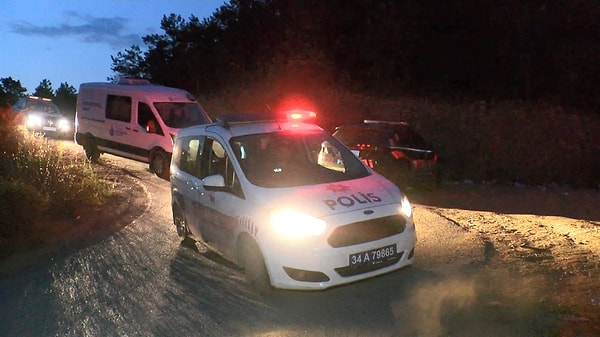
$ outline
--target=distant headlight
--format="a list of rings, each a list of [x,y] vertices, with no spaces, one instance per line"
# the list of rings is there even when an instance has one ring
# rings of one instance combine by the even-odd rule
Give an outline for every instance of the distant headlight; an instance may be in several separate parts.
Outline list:
[[[71,123],[65,118],[61,118],[58,122],[58,129],[64,131],[66,131],[70,130],[71,126]]]
[[[34,115],[28,115],[26,123],[27,127],[41,127],[42,123],[42,119],[40,116]]]
[[[271,212],[271,223],[276,232],[283,236],[288,237],[318,236],[322,234],[325,229],[326,225],[325,221],[305,214],[290,210],[275,210]]]
[[[401,202],[401,212],[409,218],[412,217],[412,207],[407,197],[408,196],[404,196]]]

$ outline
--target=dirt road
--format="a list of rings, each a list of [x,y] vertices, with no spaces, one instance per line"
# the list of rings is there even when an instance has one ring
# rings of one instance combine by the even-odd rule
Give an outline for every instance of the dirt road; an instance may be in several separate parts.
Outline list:
[[[566,327],[561,330],[564,336],[600,336],[600,190],[575,190],[563,187],[532,187],[496,184],[451,183],[436,191],[414,193],[411,199],[468,231],[479,235],[485,243],[486,255],[490,264],[506,266],[506,270],[518,273],[528,283],[516,285],[523,293],[536,294],[552,291],[552,297],[565,313],[562,324]]]

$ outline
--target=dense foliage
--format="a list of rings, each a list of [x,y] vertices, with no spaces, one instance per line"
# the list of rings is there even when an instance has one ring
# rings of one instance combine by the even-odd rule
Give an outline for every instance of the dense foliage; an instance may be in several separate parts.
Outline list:
[[[595,80],[600,73],[600,32],[597,28],[600,15],[600,3],[592,1],[525,1],[501,0],[465,1],[415,0],[400,1],[390,0],[367,1],[363,0],[296,1],[278,0],[233,0],[220,7],[211,17],[201,20],[193,15],[187,20],[175,15],[164,16],[160,26],[165,33],[144,36],[147,51],[135,45],[113,57],[113,70],[121,75],[151,78],[154,82],[185,88],[197,93],[215,93],[235,84],[260,80],[276,65],[299,63],[330,73],[337,84],[358,91],[395,96],[399,93],[426,95],[433,93],[490,100],[495,99],[538,99],[589,108],[600,108],[596,93],[599,85]]]
[[[49,142],[42,136],[26,132],[19,123],[11,109],[0,108],[0,200],[0,258],[22,247],[52,239],[64,229],[60,226],[70,226],[69,220],[73,220],[90,207],[101,204],[110,197],[112,191],[110,182],[99,179],[93,171],[90,163],[82,156],[74,156],[54,143]]]
[[[321,125],[327,128],[368,118],[408,121],[438,149],[443,159],[446,178],[455,180],[512,181],[527,184],[569,184],[579,186],[600,186],[600,101],[597,94],[600,57],[600,3],[587,1],[525,1],[503,0],[462,1],[418,0],[327,0],[288,1],[284,0],[233,0],[220,7],[211,17],[201,20],[194,16],[186,19],[176,15],[164,16],[161,23],[162,33],[144,37],[145,47],[133,46],[112,58],[115,76],[147,77],[154,82],[188,89],[199,98],[212,116],[238,111],[273,109],[286,104],[280,102],[299,100],[319,112]]]

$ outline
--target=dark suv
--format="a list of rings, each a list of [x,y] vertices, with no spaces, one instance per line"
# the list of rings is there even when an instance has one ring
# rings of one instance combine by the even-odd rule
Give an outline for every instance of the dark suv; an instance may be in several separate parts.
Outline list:
[[[365,120],[362,124],[357,124],[338,126],[333,135],[350,149],[366,164],[399,186],[404,187],[426,183],[438,188],[441,180],[440,167],[438,161],[438,155],[430,144],[426,141],[405,122],[400,122]]]

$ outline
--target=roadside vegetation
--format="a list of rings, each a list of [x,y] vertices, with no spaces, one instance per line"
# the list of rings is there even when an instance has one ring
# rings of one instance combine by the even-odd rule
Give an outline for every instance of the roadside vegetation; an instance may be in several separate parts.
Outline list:
[[[42,136],[27,132],[15,119],[13,111],[7,108],[0,108],[0,201],[0,259],[25,247],[31,247],[54,239],[64,231],[64,226],[69,226],[74,223],[68,220],[78,218],[82,212],[105,203],[112,196],[112,186],[110,182],[99,178],[93,171],[90,163],[82,156],[74,156]]]

